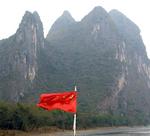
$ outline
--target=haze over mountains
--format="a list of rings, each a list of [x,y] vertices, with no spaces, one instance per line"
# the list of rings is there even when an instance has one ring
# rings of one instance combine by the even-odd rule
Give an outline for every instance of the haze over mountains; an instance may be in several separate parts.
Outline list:
[[[113,10],[108,13],[101,7],[95,7],[92,11],[79,22],[75,21],[68,11],[65,11],[55,22],[52,26],[46,38],[44,39],[42,22],[37,12],[31,13],[27,11],[23,17],[18,29],[15,34],[8,38],[0,41],[0,99],[7,101],[37,102],[40,93],[47,92],[70,90],[74,89],[74,85],[78,86],[79,95],[78,100],[79,110],[89,112],[89,110],[93,112],[111,112],[129,116],[133,116],[139,114],[149,117],[150,115],[150,63],[140,34],[140,30],[137,25],[124,15],[117,10]]]

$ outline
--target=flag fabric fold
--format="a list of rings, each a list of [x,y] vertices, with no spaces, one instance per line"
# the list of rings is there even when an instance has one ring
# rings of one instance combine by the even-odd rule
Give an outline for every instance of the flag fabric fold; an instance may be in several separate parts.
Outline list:
[[[69,92],[53,93],[41,94],[40,99],[40,101],[37,105],[37,106],[47,110],[62,110],[67,112],[76,113],[77,99],[77,92],[75,91],[71,91]]]

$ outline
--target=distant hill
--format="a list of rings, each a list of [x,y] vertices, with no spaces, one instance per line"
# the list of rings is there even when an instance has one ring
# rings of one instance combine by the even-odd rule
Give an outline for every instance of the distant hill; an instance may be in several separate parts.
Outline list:
[[[78,99],[78,107],[79,111],[90,112],[113,113],[128,116],[132,116],[139,115],[149,117],[150,113],[150,60],[148,59],[144,44],[140,35],[140,30],[137,25],[117,10],[113,10],[108,13],[101,7],[95,7],[90,13],[83,18],[80,22],[76,22],[68,11],[65,11],[55,22],[52,26],[46,38],[43,35],[43,25],[37,12],[32,13],[26,12],[15,34],[7,39],[0,41],[0,99],[6,101],[37,102],[40,93],[47,92],[51,92],[72,90],[76,84],[79,92]]]

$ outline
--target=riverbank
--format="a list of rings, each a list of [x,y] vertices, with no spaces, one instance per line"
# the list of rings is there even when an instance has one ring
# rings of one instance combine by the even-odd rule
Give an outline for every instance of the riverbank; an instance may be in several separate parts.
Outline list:
[[[34,130],[26,132],[22,131],[14,130],[0,130],[0,136],[68,136],[73,134],[73,130],[65,130],[59,129],[55,127],[45,127],[41,128]],[[77,130],[77,136],[78,134],[80,135],[84,135],[85,131],[88,134],[90,134],[97,131],[106,132],[116,128],[126,128],[124,127],[101,127],[97,128],[87,129],[81,130]]]
[[[84,136],[89,135],[87,136],[98,135],[98,134],[100,135],[104,134],[105,135],[111,136],[115,134],[120,134],[120,136],[123,134],[125,135],[125,134],[129,136],[132,135],[130,136],[134,135],[135,136],[137,134],[150,134],[150,127],[101,127],[99,128],[83,130],[77,130],[77,136]],[[0,136],[71,136],[73,135],[73,131],[71,130],[64,130],[56,128],[40,128],[40,129],[32,131],[33,132],[27,132],[12,130],[0,130]]]
[[[40,136],[44,135],[47,136],[44,134],[48,134],[50,135],[48,136],[52,136],[49,134],[52,134],[59,132],[59,133],[64,132],[62,129],[59,129],[55,127],[41,127],[43,128],[34,129],[31,131],[27,131],[13,130],[0,130],[0,136]]]

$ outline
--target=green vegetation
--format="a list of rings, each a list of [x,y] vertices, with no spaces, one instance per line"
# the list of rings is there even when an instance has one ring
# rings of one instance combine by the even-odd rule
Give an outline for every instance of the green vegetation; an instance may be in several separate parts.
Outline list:
[[[47,127],[47,126],[51,127],[55,126],[55,127],[63,129],[72,129],[73,120],[73,116],[72,114],[61,111],[54,111],[50,112],[36,107],[35,105],[27,104],[20,104],[22,103],[12,104],[8,103],[0,102],[0,129],[14,129],[26,131],[30,131],[30,130],[42,127]],[[83,113],[78,113],[77,118],[77,123],[78,129],[97,127],[108,126],[117,126],[138,125],[145,123],[140,117],[135,120],[136,119],[129,119],[125,117],[121,116],[114,115],[108,114],[99,114],[85,113],[81,112]]]

